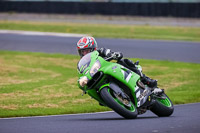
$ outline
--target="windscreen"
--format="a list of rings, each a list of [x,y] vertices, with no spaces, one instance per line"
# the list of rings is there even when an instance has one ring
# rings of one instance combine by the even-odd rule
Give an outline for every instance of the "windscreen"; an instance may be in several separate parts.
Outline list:
[[[83,73],[86,68],[90,65],[91,59],[91,53],[89,53],[87,54],[81,58],[81,59],[78,64],[78,71],[81,73]]]

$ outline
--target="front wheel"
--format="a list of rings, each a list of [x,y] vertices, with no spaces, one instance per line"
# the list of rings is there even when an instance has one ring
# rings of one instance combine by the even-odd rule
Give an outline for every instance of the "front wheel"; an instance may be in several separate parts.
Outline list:
[[[169,116],[173,113],[174,109],[173,104],[169,98],[164,92],[159,99],[159,97],[155,98],[155,102],[152,106],[150,110],[154,113],[160,117],[165,117]]]
[[[107,87],[104,87],[100,92],[100,94],[102,98],[109,108],[110,107],[112,109],[120,115],[127,119],[132,119],[136,118],[138,113],[137,114],[137,110],[134,105],[131,101],[128,101],[128,107],[126,104],[127,100],[126,102],[122,102],[122,100],[118,97],[116,96],[115,92],[111,91],[113,90]]]

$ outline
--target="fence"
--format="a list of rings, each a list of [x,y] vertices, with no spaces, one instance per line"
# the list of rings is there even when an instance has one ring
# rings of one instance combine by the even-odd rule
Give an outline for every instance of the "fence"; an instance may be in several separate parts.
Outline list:
[[[137,2],[132,3],[104,2],[68,2],[42,1],[44,2],[38,1],[0,1],[0,12],[10,12],[31,13],[49,13],[70,14],[91,14],[112,15],[124,15],[145,16],[161,16],[182,17],[200,17],[200,3],[167,3],[151,3],[153,2],[147,3],[135,3]]]

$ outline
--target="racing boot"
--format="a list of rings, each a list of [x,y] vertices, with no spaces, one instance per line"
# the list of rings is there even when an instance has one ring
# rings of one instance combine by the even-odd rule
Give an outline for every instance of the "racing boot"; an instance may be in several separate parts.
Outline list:
[[[152,91],[153,94],[158,95],[162,95],[164,93],[164,89],[157,88],[153,88],[155,89]]]
[[[143,74],[142,78],[141,79],[142,82],[148,86],[152,88],[156,88],[157,86],[157,80],[151,79],[145,75]]]

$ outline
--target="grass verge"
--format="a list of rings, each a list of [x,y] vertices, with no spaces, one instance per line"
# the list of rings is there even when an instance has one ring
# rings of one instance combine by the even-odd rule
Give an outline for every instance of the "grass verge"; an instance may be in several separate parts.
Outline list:
[[[79,57],[74,55],[53,54],[22,52],[0,51],[0,117],[14,117],[25,116],[48,115],[63,114],[80,113],[104,111],[111,110],[109,109],[98,105],[98,103],[87,95],[81,96],[82,92],[77,86],[77,72],[76,67]],[[166,92],[172,100],[174,104],[180,104],[196,102],[200,102],[200,86],[199,82],[200,76],[200,64],[190,63],[185,63],[165,61],[157,61],[153,60],[139,59],[140,63],[143,67],[143,71],[146,75],[159,80],[159,84],[161,88],[165,88]]]
[[[192,41],[200,41],[200,28],[198,27],[185,27],[163,26],[155,26],[143,25],[139,26],[129,25],[122,25],[100,24],[93,24],[71,23],[59,23],[37,22],[15,21],[0,21],[0,29],[17,30],[33,31],[50,32],[69,33],[73,33],[86,34],[91,35],[95,37],[118,38],[122,38],[141,39],[148,39],[171,40]]]

